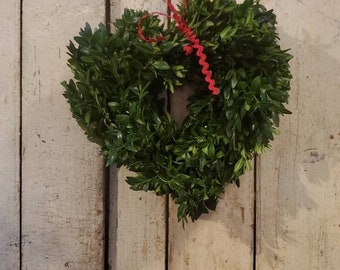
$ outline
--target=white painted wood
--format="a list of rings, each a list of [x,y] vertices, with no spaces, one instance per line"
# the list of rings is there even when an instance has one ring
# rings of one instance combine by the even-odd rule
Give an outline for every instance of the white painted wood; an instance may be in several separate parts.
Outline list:
[[[254,183],[253,170],[241,178],[241,189],[231,185],[227,187],[224,195],[219,202],[216,211],[202,216],[194,223],[189,222],[183,231],[182,224],[177,222],[177,206],[170,201],[169,238],[169,270],[214,270],[226,269],[241,270],[253,269],[253,247],[254,207]],[[187,99],[191,94],[189,89],[186,87],[181,91],[176,93],[171,102],[172,114],[179,123],[183,121],[187,112],[185,109]],[[174,5],[182,1],[173,1]]]
[[[185,230],[183,230],[182,224],[177,222],[176,212],[178,207],[171,202],[170,214],[169,239],[169,270],[218,270],[223,269],[244,270],[253,269],[253,233],[254,211],[254,190],[253,173],[250,172],[241,178],[241,188],[231,185],[227,187],[224,195],[219,202],[216,211],[202,216],[194,223],[190,221],[185,226]]]
[[[115,221],[109,229],[115,231],[114,239],[112,239],[111,254],[111,268],[119,270],[162,270],[165,266],[165,221],[164,216],[165,210],[164,199],[161,198],[150,192],[146,193],[142,191],[138,192],[130,190],[128,184],[124,182],[127,176],[132,176],[133,174],[124,168],[118,170],[118,182],[113,186],[118,187],[118,192],[114,189],[114,202],[112,203],[115,210],[112,211],[115,217]],[[116,179],[112,178],[113,181],[117,181]]]
[[[258,167],[259,185],[257,216],[257,269],[265,270],[270,269],[280,270],[295,269],[303,270],[322,269],[339,269],[340,265],[340,187],[339,183],[340,169],[340,50],[339,42],[340,38],[340,2],[336,0],[290,0],[286,1],[272,0],[262,0],[263,4],[274,9],[278,17],[279,30],[283,47],[292,48],[291,52],[295,57],[292,63],[293,81],[289,108],[294,114],[285,117],[281,124],[281,134],[277,137],[272,150],[262,157]]]
[[[111,0],[111,15],[112,21],[113,23],[115,19],[120,18],[125,8],[128,8],[136,10],[146,10],[150,12],[156,11],[165,12],[166,12],[167,8],[166,1],[160,1],[154,0],[150,1],[136,0],[130,0],[126,1],[118,0]],[[161,18],[159,19],[163,19],[165,18]]]
[[[102,188],[104,167],[97,148],[94,144],[89,143],[71,115],[68,104],[62,95],[64,90],[59,82],[72,77],[66,65],[66,46],[71,38],[79,32],[79,28],[84,26],[86,21],[94,25],[104,20],[105,9],[103,1],[77,0],[70,1],[64,0],[37,0],[35,1],[23,1],[23,188],[22,198],[23,206],[22,212],[23,248],[23,270],[34,270],[87,269],[92,270],[103,269],[103,199]]]
[[[109,259],[111,268],[117,270],[160,270],[165,269],[165,201],[163,197],[158,197],[154,193],[141,191],[137,192],[129,189],[129,185],[125,181],[127,176],[132,174],[125,168],[121,168],[117,170],[112,168],[111,179],[111,193],[110,240]],[[140,0],[126,1],[116,0],[111,2],[111,17],[113,21],[121,17],[124,8],[132,8],[138,10],[161,11],[166,13],[166,4],[162,1],[152,1],[148,2]]]
[[[1,3],[0,12],[0,110],[0,210],[0,269],[19,269],[19,220],[20,216],[19,207],[19,197],[20,183],[19,179],[20,157],[19,155],[20,149],[19,127],[20,123],[20,42],[20,1],[14,0]]]

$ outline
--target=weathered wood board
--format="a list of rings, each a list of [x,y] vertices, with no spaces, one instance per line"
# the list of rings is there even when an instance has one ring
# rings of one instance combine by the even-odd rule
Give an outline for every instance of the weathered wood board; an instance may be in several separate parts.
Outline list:
[[[188,222],[184,231],[181,223],[177,223],[177,207],[174,203],[170,202],[169,233],[169,260],[168,264],[170,270],[192,270],[190,269],[201,270],[226,269],[241,270],[253,269],[253,245],[254,239],[253,235],[254,221],[254,174],[252,170],[246,174],[241,180],[241,188],[239,189],[235,186],[228,186],[224,195],[219,202],[216,211],[202,217],[195,223]],[[183,92],[179,92],[172,98],[171,102],[172,114],[180,124],[183,120],[187,112],[185,110],[187,99],[190,95],[189,89],[184,88]],[[172,3],[181,3],[179,0]]]
[[[0,48],[0,144],[0,269],[18,269],[20,256],[19,245],[19,234],[20,204],[19,200],[20,182],[19,176],[20,166],[20,137],[19,133],[20,115],[20,1],[14,0],[1,3],[0,14],[0,27],[1,31]]]
[[[136,269],[145,270],[155,270],[164,269],[165,265],[165,210],[164,199],[157,197],[153,193],[137,192],[130,190],[128,184],[124,182],[127,176],[131,176],[133,174],[124,168],[120,168],[116,176],[111,177],[111,180],[117,181],[112,189],[113,199],[111,204],[112,214],[110,230],[111,232],[111,240],[110,261],[111,269],[124,270],[132,270]]]
[[[250,172],[240,179],[241,183],[241,188],[231,185],[227,187],[224,195],[219,202],[216,211],[200,217],[200,219],[194,223],[190,222],[185,225],[185,231],[182,227],[182,224],[177,222],[176,212],[177,210],[177,205],[171,203],[170,213],[169,238],[169,270],[175,270],[179,269],[184,270],[218,270],[222,269],[245,270],[249,270],[253,269],[253,240],[254,206],[254,190],[253,173]]]
[[[72,77],[66,65],[66,46],[71,38],[79,32],[79,28],[84,26],[86,21],[94,25],[104,20],[105,16],[104,1],[76,0],[72,1],[60,0],[38,0],[36,1],[23,1],[23,53],[22,57],[23,73],[23,143],[22,200],[22,240],[23,270],[66,269],[103,269],[103,194],[102,189],[104,166],[97,147],[87,141],[85,136],[71,116],[68,105],[62,95],[64,91],[59,82]]]
[[[156,270],[165,269],[165,241],[166,237],[165,226],[165,200],[161,197],[156,197],[152,192],[136,192],[129,189],[129,185],[125,181],[126,177],[132,174],[126,168],[114,169],[113,167],[111,177],[111,204],[110,225],[110,248],[109,252],[110,256],[110,264],[112,269],[121,270]],[[125,2],[121,1],[111,1],[111,18],[112,22],[121,17],[124,8],[130,8],[138,10],[160,11],[166,12],[166,4],[162,1],[155,1],[147,2],[139,0]]]
[[[340,2],[336,0],[290,0],[286,1],[272,0],[263,0],[263,4],[275,10],[278,20],[282,46],[290,49],[295,58],[291,63],[293,79],[289,109],[294,113],[282,121],[280,129],[281,133],[273,144],[272,150],[261,157],[258,167],[259,183],[258,187],[257,228],[257,269],[265,270],[270,269],[280,270],[295,269],[303,270],[320,269],[339,269],[340,265],[340,188],[339,184],[340,168],[340,44]]]
[[[262,4],[275,9],[278,18],[281,43],[284,48],[291,48],[293,78],[289,108],[294,113],[281,121],[281,134],[277,136],[270,151],[258,159],[256,171],[257,177],[256,216],[254,212],[254,171],[250,172],[241,179],[241,188],[229,185],[216,211],[203,216],[193,224],[189,222],[184,231],[176,216],[177,205],[170,203],[170,217],[167,221],[165,200],[150,193],[130,191],[124,180],[130,173],[126,169],[112,170],[109,233],[110,231],[109,263],[112,270],[172,270],[253,269],[254,258],[258,269],[293,270],[338,269],[340,265],[340,189],[339,185],[340,169],[340,19],[340,2],[336,0],[261,0]],[[104,269],[104,207],[103,196],[104,166],[97,147],[88,141],[71,116],[59,82],[72,77],[66,65],[66,44],[88,20],[93,26],[105,20],[105,1],[97,2],[86,0],[23,1],[22,90],[22,270]],[[0,269],[19,269],[20,261],[20,77],[20,0],[4,1],[0,9],[0,57]],[[166,1],[144,2],[140,0],[127,1],[111,0],[111,21],[119,17],[125,7],[166,12]],[[185,112],[184,106],[173,106],[181,111],[171,111],[180,122]],[[256,245],[254,246],[254,225],[256,225]]]

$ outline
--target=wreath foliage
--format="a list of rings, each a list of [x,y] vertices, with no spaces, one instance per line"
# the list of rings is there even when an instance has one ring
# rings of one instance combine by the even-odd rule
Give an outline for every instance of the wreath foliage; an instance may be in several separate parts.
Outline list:
[[[158,17],[146,11],[125,10],[121,19],[115,20],[115,32],[111,34],[103,24],[93,31],[87,23],[80,33],[68,47],[70,57],[68,64],[74,74],[74,79],[62,83],[66,90],[64,94],[70,104],[74,118],[85,131],[89,140],[99,144],[108,165],[126,166],[137,175],[126,179],[133,190],[153,191],[158,195],[169,194],[178,206],[178,220],[186,220],[188,216],[194,221],[202,214],[215,209],[217,202],[227,183],[239,183],[239,178],[250,166],[250,160],[268,147],[279,124],[279,115],[290,113],[283,105],[287,103],[291,76],[288,62],[292,56],[279,47],[275,15],[256,1],[247,0],[240,4],[233,0],[192,0],[187,7],[183,5],[178,7],[179,13],[193,30],[203,46],[214,79],[220,91],[219,95],[213,95],[208,90],[196,55],[185,56],[183,46],[188,44],[188,40],[177,30],[176,23],[171,21],[166,29]],[[180,127],[170,115],[164,101],[164,93],[171,94],[187,84],[195,91],[188,101],[188,115]],[[143,35],[151,37],[166,36],[165,41],[145,43],[138,34],[137,24],[145,13],[149,15],[142,22]]]

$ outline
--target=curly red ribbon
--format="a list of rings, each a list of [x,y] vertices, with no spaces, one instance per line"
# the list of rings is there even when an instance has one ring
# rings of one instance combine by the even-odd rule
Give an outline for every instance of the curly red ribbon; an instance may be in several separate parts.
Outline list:
[[[196,50],[196,54],[199,58],[199,63],[202,68],[202,74],[205,75],[205,80],[208,84],[208,88],[214,96],[219,94],[219,89],[215,85],[216,81],[212,79],[212,73],[209,69],[209,65],[206,60],[207,56],[204,52],[204,47],[200,44],[200,40],[197,37],[193,31],[187,24],[184,19],[180,16],[178,12],[171,2],[171,0],[167,0],[168,9],[173,13],[172,17],[166,14],[158,12],[154,12],[151,14],[156,14],[168,17],[174,19],[177,25],[178,30],[191,42],[191,44],[183,46],[184,51],[186,56],[188,56],[192,53],[195,48]],[[142,32],[141,21],[147,18],[148,13],[140,18],[138,25],[138,33],[140,37],[143,41],[148,43],[159,42],[165,40],[165,36],[160,36],[156,38],[146,38]],[[183,0],[186,7],[188,4],[187,0]]]

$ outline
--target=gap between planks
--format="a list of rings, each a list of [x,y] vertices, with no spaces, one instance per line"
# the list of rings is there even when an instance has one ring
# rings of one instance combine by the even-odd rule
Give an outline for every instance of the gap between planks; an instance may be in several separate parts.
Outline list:
[[[104,247],[103,256],[103,270],[111,270],[110,263],[110,226],[110,208],[111,200],[110,196],[111,192],[111,182],[110,184],[111,177],[111,173],[110,167],[106,167],[104,162],[104,168],[105,172],[103,182],[104,180],[103,189],[103,205],[104,213],[103,217],[104,231],[104,242],[103,249]],[[108,30],[111,31],[111,0],[105,0],[105,24]],[[117,170],[113,170],[112,173],[117,174]]]
[[[22,195],[23,186],[22,188],[23,178],[23,166],[22,162],[23,158],[23,135],[22,137],[23,129],[23,65],[22,61],[23,57],[23,0],[21,0],[19,8],[20,8],[20,24],[19,28],[20,34],[19,40],[20,44],[19,59],[19,98],[19,150],[18,148],[19,154],[19,270],[22,270],[23,244],[22,239],[23,235],[22,231],[22,223],[23,219],[22,214],[22,208],[23,204]]]

